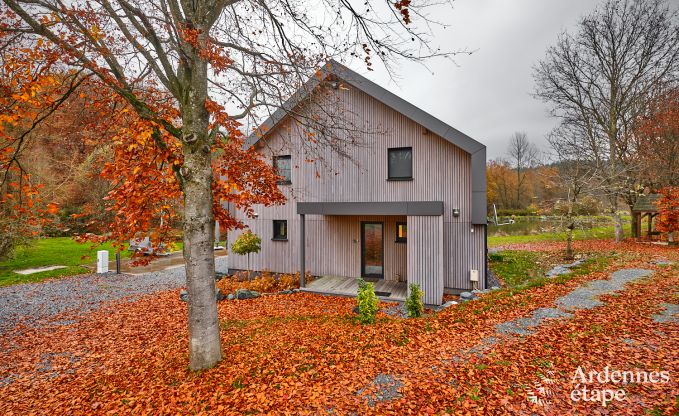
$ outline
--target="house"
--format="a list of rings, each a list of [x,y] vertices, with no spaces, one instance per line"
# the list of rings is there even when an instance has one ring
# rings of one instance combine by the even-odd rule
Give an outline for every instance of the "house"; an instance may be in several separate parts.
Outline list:
[[[393,94],[339,63],[331,61],[281,108],[262,124],[246,143],[268,157],[284,179],[280,185],[288,200],[286,205],[256,208],[257,219],[246,218],[243,213],[234,212],[251,230],[262,238],[262,251],[250,258],[252,269],[293,274],[303,269],[317,278],[305,290],[342,294],[355,294],[356,278],[362,276],[376,282],[376,290],[387,299],[403,299],[408,283],[418,283],[425,293],[425,304],[441,305],[444,292],[486,288],[486,150],[485,146]],[[338,157],[325,150],[310,158],[304,140],[310,140],[308,130],[299,128],[300,117],[289,115],[303,113],[312,100],[324,101],[319,106],[351,121],[352,139],[344,141],[346,157]],[[246,269],[246,260],[243,256],[229,255],[230,269]],[[229,248],[241,231],[229,233],[227,243]]]

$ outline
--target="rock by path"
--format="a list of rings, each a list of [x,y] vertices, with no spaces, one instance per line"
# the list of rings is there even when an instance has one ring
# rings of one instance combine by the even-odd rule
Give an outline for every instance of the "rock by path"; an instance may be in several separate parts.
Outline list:
[[[176,289],[185,285],[185,271],[183,267],[137,275],[115,274],[111,273],[103,275],[91,274],[54,279],[39,283],[30,283],[0,287],[0,334],[10,330],[18,323],[33,324],[65,312],[73,312],[83,314],[99,308],[105,303],[113,301],[126,300],[132,301],[140,296],[161,291]],[[216,271],[227,272],[226,257],[216,257]],[[66,325],[75,321],[51,321],[52,325]]]
[[[578,259],[571,263],[558,265],[554,267],[545,274],[545,276],[551,278],[565,274],[570,273],[572,268],[576,267],[584,263],[586,259]]]
[[[657,315],[653,315],[652,319],[656,322],[661,323],[679,323],[679,305],[677,304],[664,303],[660,305],[662,309]]]

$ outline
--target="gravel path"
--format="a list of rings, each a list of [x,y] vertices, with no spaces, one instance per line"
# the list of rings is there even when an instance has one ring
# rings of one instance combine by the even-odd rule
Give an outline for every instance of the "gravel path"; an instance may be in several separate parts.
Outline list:
[[[598,280],[589,282],[575,289],[569,293],[555,300],[555,307],[547,308],[539,308],[533,311],[530,316],[519,318],[502,323],[496,324],[496,335],[489,336],[483,339],[480,344],[468,350],[467,354],[483,355],[484,350],[498,343],[499,337],[504,336],[517,336],[521,337],[530,335],[547,319],[567,319],[573,316],[572,312],[581,309],[589,309],[604,305],[599,296],[616,292],[623,290],[626,284],[651,275],[653,271],[644,269],[621,269],[611,274],[610,278],[606,280]],[[656,319],[673,319],[676,311],[671,305],[665,307],[669,311]]]
[[[179,288],[185,285],[185,271],[183,267],[176,267],[170,269],[138,275],[111,274],[101,275],[93,274],[55,279],[39,283],[31,283],[0,287],[0,334],[8,331],[20,322],[29,325],[62,313],[71,311],[84,314],[98,308],[107,302],[122,300],[132,301],[142,295]],[[227,272],[226,257],[216,257],[216,271]],[[52,325],[73,323],[73,321],[51,322]]]

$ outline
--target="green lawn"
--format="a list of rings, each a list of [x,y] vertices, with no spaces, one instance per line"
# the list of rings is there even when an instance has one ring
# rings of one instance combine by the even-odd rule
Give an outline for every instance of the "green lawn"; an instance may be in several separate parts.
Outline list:
[[[545,233],[526,235],[490,236],[488,236],[488,247],[495,247],[510,244],[538,242],[561,241],[566,241],[566,234],[563,232],[555,232],[553,233]],[[576,229],[574,235],[575,240],[599,239],[614,238],[614,229],[612,225],[610,226],[596,227],[586,230]],[[626,236],[631,235],[631,227],[628,221],[623,221],[623,229]]]
[[[489,266],[498,277],[500,277],[507,287],[514,289],[518,289],[537,286],[541,285],[548,281],[558,281],[569,278],[576,275],[587,274],[596,270],[602,270],[610,261],[610,257],[599,255],[594,255],[578,266],[571,268],[571,273],[553,278],[546,278],[545,274],[551,266],[547,266],[547,264],[555,263],[547,261],[548,253],[544,253],[528,251],[510,250],[507,250],[489,254]],[[566,261],[559,261],[559,263],[566,263]]]
[[[96,263],[96,251],[104,249],[109,250],[109,260],[115,259],[115,250],[110,243],[104,244],[93,248],[91,243],[80,244],[67,237],[60,238],[47,238],[36,240],[28,246],[18,248],[12,259],[0,263],[0,286],[29,282],[35,282],[54,277],[74,275],[93,271],[82,266],[86,264],[91,265]],[[52,265],[63,265],[67,268],[25,275],[15,273],[12,271]],[[122,251],[122,257],[129,257],[128,251]]]
[[[541,265],[539,259],[540,253],[529,251],[518,251],[508,250],[489,254],[489,266],[497,276],[499,276],[507,286],[512,287],[518,286],[530,280],[536,279],[543,276],[546,271]]]

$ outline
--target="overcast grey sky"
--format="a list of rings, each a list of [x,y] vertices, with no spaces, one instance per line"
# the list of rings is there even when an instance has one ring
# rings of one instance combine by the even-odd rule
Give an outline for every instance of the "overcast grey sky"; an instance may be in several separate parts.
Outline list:
[[[353,62],[350,66],[384,87],[486,145],[489,159],[501,156],[506,152],[508,139],[515,131],[526,131],[529,139],[542,148],[546,148],[546,135],[556,123],[548,114],[546,105],[530,96],[534,88],[532,66],[543,57],[548,46],[554,44],[560,31],[572,29],[581,16],[593,10],[599,2],[594,0],[455,0],[452,7],[442,7],[436,18],[451,25],[448,29],[436,30],[435,42],[448,50],[470,49],[475,51],[471,56],[459,55],[455,58],[457,65],[441,58],[428,63],[430,71],[418,64],[401,64],[398,69],[399,80],[392,82],[386,73],[378,68],[373,72],[367,72],[360,62]]]

